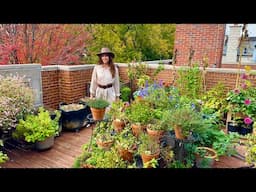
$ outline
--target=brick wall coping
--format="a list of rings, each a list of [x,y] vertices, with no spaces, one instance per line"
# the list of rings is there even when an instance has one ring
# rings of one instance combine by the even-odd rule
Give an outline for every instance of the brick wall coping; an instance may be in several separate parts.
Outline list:
[[[206,68],[207,73],[208,72],[225,73],[235,73],[235,75],[238,71],[238,69],[224,68]],[[173,70],[174,68],[177,69],[187,67],[185,66],[175,66],[175,67],[172,65],[164,65],[164,69],[169,69]],[[155,69],[157,68],[159,64],[149,64],[148,67],[150,68]],[[119,63],[118,65],[120,66],[127,67],[127,64],[123,63]],[[245,71],[244,69],[240,69],[240,73],[244,73]],[[256,70],[251,70],[251,72],[256,73]],[[200,67],[201,70],[204,68]],[[146,63],[145,61],[144,63]]]
[[[41,70],[41,64],[9,64],[7,65],[2,65],[0,66],[0,70],[4,70],[17,69],[19,70],[20,68],[20,70],[25,69],[29,69],[33,70],[31,69],[36,69],[40,68]]]
[[[71,71],[85,70],[93,68],[95,64],[74,65],[73,66],[67,65],[57,65],[41,66],[41,64],[13,64],[9,65],[2,65],[0,68],[0,70],[17,69],[21,69],[21,70],[25,68],[35,69],[36,68],[41,68],[42,71],[52,71],[56,70]],[[237,73],[238,71],[238,69],[225,68],[206,68],[206,71],[210,72],[223,73]],[[148,67],[153,69],[158,67],[159,64],[149,64]],[[122,67],[126,67],[129,65],[125,63],[116,63],[118,66]],[[164,68],[167,69],[174,69],[174,66],[172,65],[164,65]],[[246,70],[242,69],[241,68],[240,73],[244,73],[245,71]],[[176,69],[180,69],[178,68],[183,67],[185,66],[175,66]],[[251,72],[256,73],[256,70],[251,70]]]
[[[85,64],[83,65],[56,65],[42,66],[42,71],[53,71],[57,70],[66,71],[74,71],[85,70],[93,68],[95,64]]]

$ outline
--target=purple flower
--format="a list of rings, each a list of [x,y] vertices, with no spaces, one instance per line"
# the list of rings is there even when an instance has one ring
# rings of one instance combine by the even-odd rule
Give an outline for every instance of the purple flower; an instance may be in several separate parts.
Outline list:
[[[163,87],[164,82],[162,81],[164,80],[159,80],[159,86],[162,87]]]
[[[244,117],[244,122],[246,125],[250,125],[252,123],[252,119],[250,117],[246,117],[245,119]]]
[[[244,102],[245,105],[250,105],[251,103],[252,102],[248,99],[247,98]]]
[[[145,87],[147,88],[149,86],[148,81],[147,79],[145,82]]]

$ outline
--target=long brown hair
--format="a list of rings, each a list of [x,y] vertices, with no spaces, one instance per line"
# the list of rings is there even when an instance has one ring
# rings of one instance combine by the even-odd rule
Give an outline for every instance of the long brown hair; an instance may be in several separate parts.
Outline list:
[[[115,64],[113,63],[113,59],[111,55],[106,53],[108,55],[109,59],[108,65],[110,66],[110,71],[112,75],[112,78],[116,77],[115,76],[116,71],[115,70]],[[101,54],[99,57],[99,62],[97,63],[101,64],[104,64],[101,58]]]

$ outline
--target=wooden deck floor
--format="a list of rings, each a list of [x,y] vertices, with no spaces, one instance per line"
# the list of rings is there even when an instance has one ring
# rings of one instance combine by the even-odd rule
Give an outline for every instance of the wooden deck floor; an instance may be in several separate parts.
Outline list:
[[[93,125],[90,127],[81,129],[79,132],[62,132],[60,136],[56,137],[54,146],[50,150],[39,152],[33,150],[9,149],[7,153],[10,159],[9,161],[1,165],[4,168],[71,168],[73,164],[76,157],[81,154],[82,151],[81,146],[86,143],[90,141],[91,134]],[[214,164],[214,168],[233,168],[248,167],[247,163],[240,159],[235,157],[221,157],[219,161]],[[244,148],[241,146],[238,150],[240,154],[244,155]]]
[[[81,129],[79,132],[62,132],[60,136],[56,137],[54,145],[51,149],[45,151],[37,152],[39,151],[30,150],[12,149],[7,152],[10,160],[4,164],[0,165],[4,168],[71,168],[73,164],[76,157],[81,154],[82,151],[81,146],[86,143],[90,141],[92,127],[90,127]]]

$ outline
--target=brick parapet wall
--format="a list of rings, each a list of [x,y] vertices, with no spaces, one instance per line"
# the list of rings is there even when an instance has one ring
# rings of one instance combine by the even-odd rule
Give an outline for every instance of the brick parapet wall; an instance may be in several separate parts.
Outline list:
[[[176,27],[174,46],[174,50],[177,49],[176,65],[187,65],[189,60],[189,54],[191,46],[194,51],[194,57],[193,55],[192,63],[199,63],[202,67],[202,61],[204,57],[208,57],[208,67],[212,67],[215,63],[217,67],[221,67],[221,62],[224,42],[225,30],[225,24],[177,24]]]
[[[86,83],[89,83],[91,79],[91,75],[94,65],[85,65],[82,67],[66,66],[51,68],[52,69],[42,67],[42,78],[43,98],[43,102],[46,107],[53,108],[57,109],[60,102],[74,103],[80,101],[78,100],[86,95]],[[235,84],[237,75],[237,69],[219,68],[207,68],[206,85],[208,90],[219,82],[222,82],[227,88],[227,90],[235,88]],[[165,69],[159,73],[156,77],[157,80],[161,80],[169,82],[173,82],[176,71],[181,67],[176,65],[175,69],[172,65],[164,65]],[[126,64],[119,64],[119,70],[120,78],[126,82],[128,81],[127,71],[128,69]],[[153,74],[154,70],[157,68],[158,64],[149,64],[149,74]],[[256,75],[250,75],[249,79],[250,79],[254,86],[256,86]],[[243,73],[245,69],[241,69],[241,73]],[[256,73],[256,71],[252,72]]]

